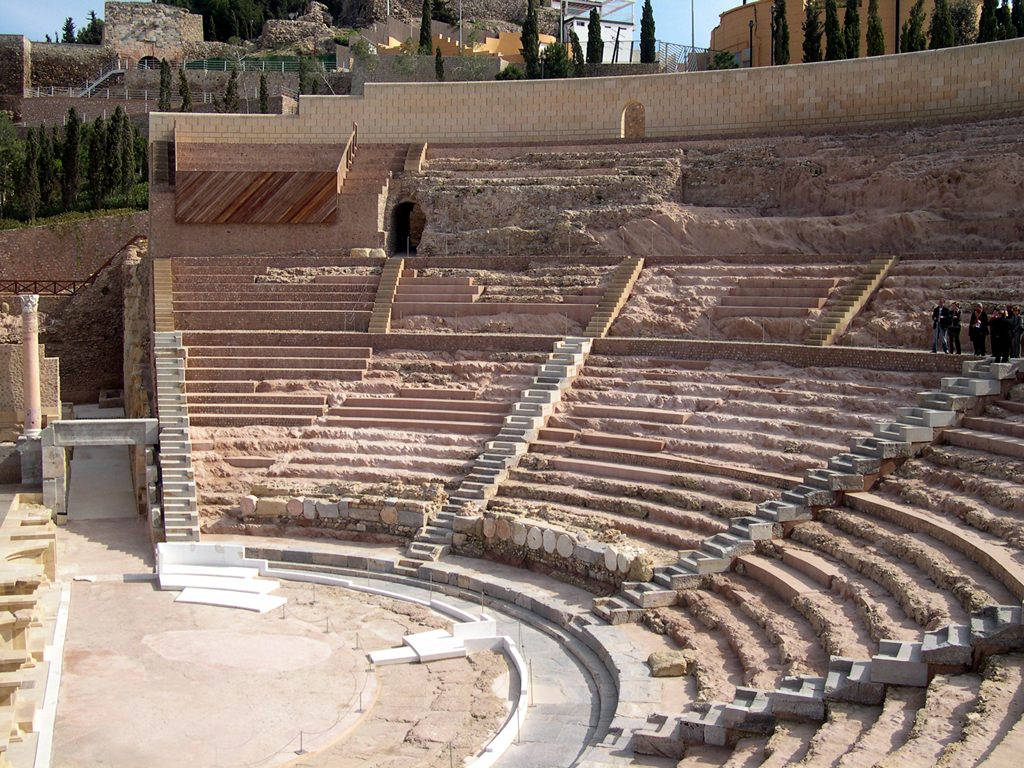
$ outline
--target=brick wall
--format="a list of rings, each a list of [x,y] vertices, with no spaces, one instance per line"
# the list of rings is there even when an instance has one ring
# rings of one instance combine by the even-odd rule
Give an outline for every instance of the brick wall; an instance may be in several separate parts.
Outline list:
[[[366,84],[364,97],[302,97],[299,115],[286,117],[152,115],[153,139],[170,140],[175,135],[225,142],[337,142],[358,121],[363,142],[461,141],[482,142],[619,138],[624,107],[633,100],[644,105],[647,136],[723,135],[920,121],[1024,112],[1024,81],[1018,75],[1024,55],[1024,39],[908,54],[803,65],[714,72],[566,80],[474,83]]]
[[[50,225],[0,231],[0,279],[55,279],[74,280],[88,277],[119,248],[134,236],[147,234],[148,215],[145,211],[133,214],[103,217]]]

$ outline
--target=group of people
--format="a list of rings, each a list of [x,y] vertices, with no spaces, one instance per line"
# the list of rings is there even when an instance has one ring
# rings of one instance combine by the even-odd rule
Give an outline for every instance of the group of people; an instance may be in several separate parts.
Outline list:
[[[986,356],[986,339],[991,338],[991,353],[998,362],[1007,362],[1011,358],[1019,358],[1021,354],[1021,343],[1024,330],[1020,307],[1012,305],[996,306],[989,312],[980,304],[975,304],[970,312],[961,308],[959,301],[947,306],[945,300],[940,300],[932,312],[933,337],[932,352],[937,353],[940,348],[943,353],[962,354],[960,337],[963,324],[966,320],[969,337],[974,348],[974,355]]]

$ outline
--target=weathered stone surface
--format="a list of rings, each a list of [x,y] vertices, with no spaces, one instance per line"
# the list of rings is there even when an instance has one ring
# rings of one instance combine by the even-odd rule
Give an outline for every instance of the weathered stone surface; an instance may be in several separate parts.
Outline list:
[[[484,518],[483,523],[483,536],[488,539],[491,539],[495,537],[496,527],[495,520],[492,518]]]
[[[511,524],[509,520],[504,518],[498,518],[495,523],[496,534],[497,538],[503,541],[507,541],[511,536]]]
[[[261,517],[272,517],[286,515],[288,502],[286,499],[280,498],[269,497],[265,498],[260,498],[257,503],[255,513]]]
[[[241,514],[247,516],[252,515],[256,512],[258,500],[256,496],[251,495],[247,495],[242,497],[239,503]]]
[[[514,544],[518,546],[525,546],[527,539],[527,529],[525,525],[519,522],[514,522],[512,526],[512,539]]]
[[[380,519],[382,523],[389,525],[396,525],[398,522],[398,511],[393,507],[386,507],[380,511]]]
[[[534,527],[530,527],[527,534],[527,546],[534,551],[540,549],[543,543],[543,534],[540,528]]]
[[[310,520],[314,520],[317,516],[316,508],[317,504],[317,500],[312,498],[304,498],[302,511],[303,517]]]
[[[689,674],[694,662],[695,652],[691,650],[668,650],[651,653],[647,661],[653,677],[677,677]]]
[[[328,519],[337,519],[339,515],[338,510],[338,506],[336,503],[324,501],[316,501],[316,509],[317,513],[321,518]]]
[[[567,534],[562,534],[557,537],[555,548],[558,554],[563,557],[567,558],[572,556],[574,549],[574,545],[572,540]]]
[[[550,529],[546,529],[543,534],[543,545],[544,551],[550,554],[554,553],[557,539],[557,535],[556,532]]]

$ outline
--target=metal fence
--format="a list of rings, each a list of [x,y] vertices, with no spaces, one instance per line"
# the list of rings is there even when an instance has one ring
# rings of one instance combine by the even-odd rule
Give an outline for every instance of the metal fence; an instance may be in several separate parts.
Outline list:
[[[185,62],[184,67],[189,70],[212,71],[229,71],[233,68],[240,72],[298,72],[300,68],[300,60],[296,58],[288,58],[274,59],[246,59],[240,60],[212,59],[194,60]],[[336,69],[337,62],[335,56],[318,57],[314,62],[314,69],[321,67],[329,71]]]

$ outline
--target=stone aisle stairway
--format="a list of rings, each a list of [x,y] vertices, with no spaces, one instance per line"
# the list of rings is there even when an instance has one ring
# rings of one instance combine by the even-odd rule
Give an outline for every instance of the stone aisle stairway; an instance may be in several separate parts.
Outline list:
[[[583,334],[589,337],[603,338],[608,332],[621,309],[625,304],[643,268],[644,262],[643,258],[634,256],[628,258],[616,267],[609,280],[606,289]]]
[[[180,331],[155,331],[154,336],[159,443],[159,465],[162,495],[161,508],[166,541],[199,541],[198,511],[194,476],[191,464],[191,445],[189,435],[189,422],[185,391],[185,362],[186,350],[182,347]]]
[[[850,451],[832,457],[825,468],[809,470],[800,485],[782,493],[780,499],[758,503],[754,515],[732,519],[728,531],[704,539],[699,549],[682,551],[676,564],[656,568],[650,582],[623,582],[621,594],[594,599],[593,612],[612,624],[640,621],[643,609],[675,605],[677,590],[697,586],[704,575],[726,572],[731,569],[735,558],[753,553],[756,541],[769,540],[776,536],[776,526],[812,520],[814,511],[841,503],[843,492],[862,492],[874,486],[880,478],[893,472],[901,463],[937,437],[936,431],[956,427],[967,412],[983,407],[983,398],[1000,397],[1004,383],[1024,371],[1024,358],[1000,365],[989,359],[979,361],[964,361],[963,376],[942,378],[939,390],[919,392],[919,407],[900,408],[896,419],[875,423],[873,437],[852,440]]]
[[[487,443],[484,451],[474,462],[469,474],[449,498],[436,519],[421,529],[406,551],[413,560],[437,560],[446,553],[457,530],[456,518],[463,515],[472,516],[478,514],[496,494],[499,485],[517,465],[546,424],[555,407],[584,365],[592,344],[591,338],[567,337],[555,343],[553,351],[539,369],[531,384],[513,404],[495,440]],[[399,568],[413,574],[419,565],[407,560],[399,563]]]
[[[898,256],[876,258],[869,262],[859,277],[840,291],[839,295],[827,303],[821,315],[808,331],[804,344],[816,346],[826,346],[832,344],[846,329],[854,318],[865,305],[898,261]]]
[[[390,329],[393,305],[396,292],[404,270],[404,259],[400,257],[393,257],[388,259],[382,268],[377,291],[370,317],[368,329],[369,333],[388,333]]]

